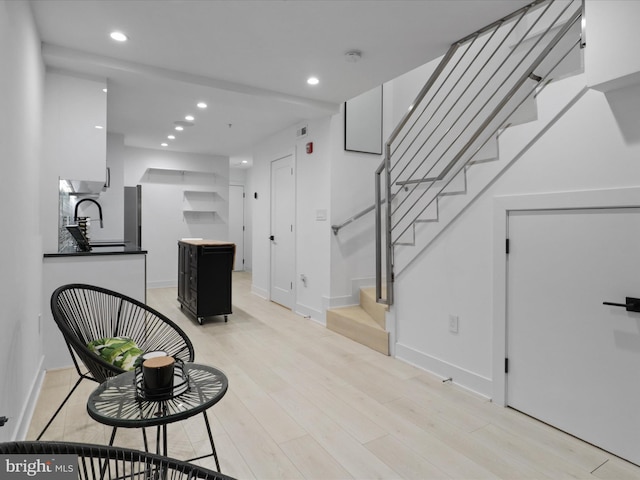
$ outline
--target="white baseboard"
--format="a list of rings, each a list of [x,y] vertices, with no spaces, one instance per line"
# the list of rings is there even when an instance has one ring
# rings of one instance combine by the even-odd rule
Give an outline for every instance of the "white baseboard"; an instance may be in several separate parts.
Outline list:
[[[42,386],[46,372],[43,368],[44,360],[44,354],[41,358],[28,393],[27,400],[24,405],[17,420],[11,437],[12,441],[21,441],[25,440],[31,423],[37,402]]]
[[[346,296],[336,297],[322,297],[323,308],[325,312],[330,309],[356,305],[360,302],[359,301],[355,301],[351,295]]]
[[[491,400],[492,388],[492,381],[488,378],[454,365],[432,356],[423,353],[404,345],[397,343],[395,346],[395,358],[399,359],[444,379],[450,379],[455,384],[476,394]]]
[[[251,286],[251,292],[255,295],[266,300],[270,299],[269,298],[269,292],[265,289],[258,287],[253,284]]]
[[[363,288],[375,286],[375,278],[367,277],[362,278],[356,278],[351,280],[351,294],[349,295],[333,297],[322,297],[324,311],[333,308],[337,308],[356,305],[360,305],[360,289]]]
[[[298,314],[306,318],[308,318],[322,325],[326,326],[326,321],[325,316],[323,312],[312,308],[302,304],[296,304],[294,311]]]

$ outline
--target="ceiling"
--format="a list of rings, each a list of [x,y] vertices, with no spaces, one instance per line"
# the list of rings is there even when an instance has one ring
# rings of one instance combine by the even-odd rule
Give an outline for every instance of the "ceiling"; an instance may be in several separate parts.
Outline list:
[[[47,66],[104,78],[108,81],[108,131],[124,134],[125,145],[232,157],[232,166],[249,153],[252,144],[290,126],[338,112],[341,103],[444,54],[450,44],[530,2],[516,0],[127,0],[31,0]],[[189,114],[195,116],[194,125],[176,133],[173,125]],[[130,39],[121,44],[108,37],[112,30],[123,31]],[[359,62],[347,62],[345,54],[353,49],[362,52]],[[314,87],[307,84],[306,79],[315,75],[321,82]],[[206,101],[209,107],[201,111],[196,107],[198,101]],[[176,134],[176,140],[167,140],[168,134]]]

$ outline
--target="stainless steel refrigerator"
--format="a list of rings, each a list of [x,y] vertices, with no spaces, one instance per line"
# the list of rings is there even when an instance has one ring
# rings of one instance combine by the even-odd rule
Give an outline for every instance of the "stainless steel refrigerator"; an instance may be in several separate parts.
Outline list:
[[[129,246],[142,248],[142,213],[141,209],[142,205],[142,186],[138,185],[134,187],[124,187],[124,237],[125,243]]]

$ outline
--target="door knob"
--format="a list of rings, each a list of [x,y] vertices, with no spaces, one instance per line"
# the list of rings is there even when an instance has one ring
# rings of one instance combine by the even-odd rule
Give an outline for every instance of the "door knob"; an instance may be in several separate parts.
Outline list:
[[[603,305],[622,307],[631,312],[640,312],[640,299],[631,297],[626,297],[625,302],[627,303],[603,302]]]
[[[270,235],[269,239],[271,240],[269,241],[274,241],[275,239],[274,235]]]

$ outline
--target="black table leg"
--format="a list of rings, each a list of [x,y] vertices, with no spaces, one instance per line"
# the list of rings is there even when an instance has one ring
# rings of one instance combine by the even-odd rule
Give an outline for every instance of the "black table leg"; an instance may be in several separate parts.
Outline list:
[[[212,434],[206,411],[204,411],[203,414],[205,421],[206,427],[212,449],[212,451],[215,461],[217,470],[221,473],[219,461],[216,451]]]
[[[145,452],[149,452],[148,446],[148,442],[146,433],[146,429],[144,427],[142,428],[143,440],[144,444]]]
[[[162,427],[163,439],[163,447],[164,453],[162,454],[166,457],[168,456],[167,437],[167,424],[164,424]]]
[[[109,446],[113,446],[113,445],[117,430],[117,427],[114,427],[112,431],[111,438],[110,436]]]

